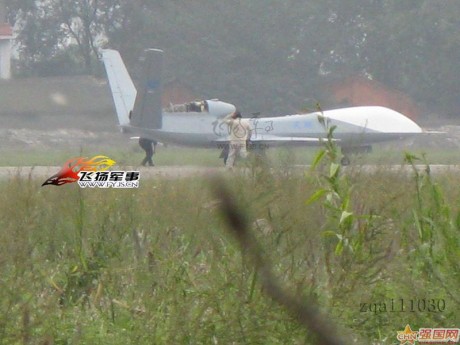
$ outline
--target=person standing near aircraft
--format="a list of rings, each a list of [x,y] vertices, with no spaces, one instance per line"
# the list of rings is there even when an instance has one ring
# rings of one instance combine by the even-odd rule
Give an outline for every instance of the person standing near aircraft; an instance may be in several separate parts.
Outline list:
[[[150,166],[154,166],[154,164],[152,158],[155,151],[157,142],[146,138],[139,138],[139,143],[140,147],[144,150],[146,155],[145,157],[141,163],[141,165],[146,166],[147,164]]]
[[[239,111],[235,111],[224,118],[224,122],[228,125],[229,137],[229,150],[228,157],[226,161],[226,168],[233,168],[237,156],[244,158],[248,157],[247,156],[247,142],[251,136],[251,129],[249,123],[247,119],[242,119],[241,113]]]

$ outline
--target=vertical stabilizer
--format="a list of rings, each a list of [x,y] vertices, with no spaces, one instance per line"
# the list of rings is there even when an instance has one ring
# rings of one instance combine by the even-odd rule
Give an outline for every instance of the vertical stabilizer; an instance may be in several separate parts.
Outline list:
[[[135,102],[133,113],[131,120],[131,125],[138,127],[152,129],[158,129],[162,128],[162,74],[163,52],[162,50],[154,49],[149,49],[144,51],[144,57],[143,76]]]
[[[120,125],[129,125],[130,119],[129,113],[133,110],[136,98],[137,92],[135,87],[123,61],[118,51],[114,50],[102,50],[102,59],[106,70],[119,122]]]

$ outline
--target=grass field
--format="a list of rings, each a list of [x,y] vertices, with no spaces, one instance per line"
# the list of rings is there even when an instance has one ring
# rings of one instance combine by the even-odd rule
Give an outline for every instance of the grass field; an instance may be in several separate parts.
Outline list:
[[[30,146],[19,148],[0,148],[0,166],[60,166],[71,157],[82,156],[91,157],[97,155],[106,155],[117,161],[120,166],[137,166],[144,157],[144,153],[135,140],[130,140],[120,136],[120,141],[112,144],[94,143],[77,146],[73,145],[61,145],[52,147]],[[223,166],[222,161],[219,157],[220,151],[216,149],[208,149],[168,146],[168,147],[159,146],[154,157],[155,164],[160,166],[171,165],[178,165]],[[272,166],[309,165],[320,148],[313,147],[299,147],[295,148],[285,147],[267,149],[267,158]],[[352,155],[351,159],[354,165],[369,164],[385,165],[390,164],[398,165],[403,163],[404,149],[391,146],[376,145],[373,152],[369,154]],[[425,155],[431,164],[460,164],[460,156],[456,150],[443,150],[439,148],[421,148],[411,151],[420,156]]]
[[[74,185],[40,187],[40,180],[13,178],[0,184],[0,344],[315,344],[313,334],[295,321],[287,310],[267,297],[260,283],[260,275],[230,235],[220,208],[219,196],[212,192],[209,180],[202,178],[171,180],[142,180],[139,190],[81,189]],[[376,173],[363,172],[358,167],[345,174],[335,162],[333,149],[321,155],[310,154],[315,167],[306,177],[293,174],[281,162],[291,163],[297,159],[295,153],[280,154],[271,170],[250,163],[250,174],[225,175],[222,179],[247,219],[262,249],[261,255],[272,263],[272,269],[280,284],[302,301],[316,305],[344,343],[373,344],[396,344],[396,334],[408,324],[414,329],[425,327],[458,327],[460,319],[460,213],[459,209],[460,189],[457,176],[450,174],[431,176],[423,170],[406,173],[391,172],[383,168]],[[131,164],[132,155],[126,155],[126,164]],[[408,164],[417,160],[408,156]],[[63,161],[70,157],[61,152]]]

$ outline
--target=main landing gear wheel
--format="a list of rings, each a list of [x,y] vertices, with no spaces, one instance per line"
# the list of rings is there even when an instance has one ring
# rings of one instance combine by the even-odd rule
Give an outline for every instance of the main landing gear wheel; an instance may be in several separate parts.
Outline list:
[[[342,166],[348,166],[350,163],[350,158],[348,156],[344,156],[340,159],[342,160],[340,161]]]

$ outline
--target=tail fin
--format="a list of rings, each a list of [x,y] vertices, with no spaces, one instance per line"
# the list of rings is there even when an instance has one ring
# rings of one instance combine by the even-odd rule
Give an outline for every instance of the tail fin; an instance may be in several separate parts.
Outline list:
[[[151,129],[158,129],[162,128],[162,82],[162,74],[163,52],[162,50],[154,49],[147,49],[144,53],[144,64],[143,79],[141,85],[141,89],[136,98],[131,123],[133,126]]]
[[[110,86],[112,93],[119,122],[120,125],[127,125],[130,121],[130,112],[133,110],[137,93],[136,89],[118,51],[114,50],[102,50],[102,58],[108,77]]]

